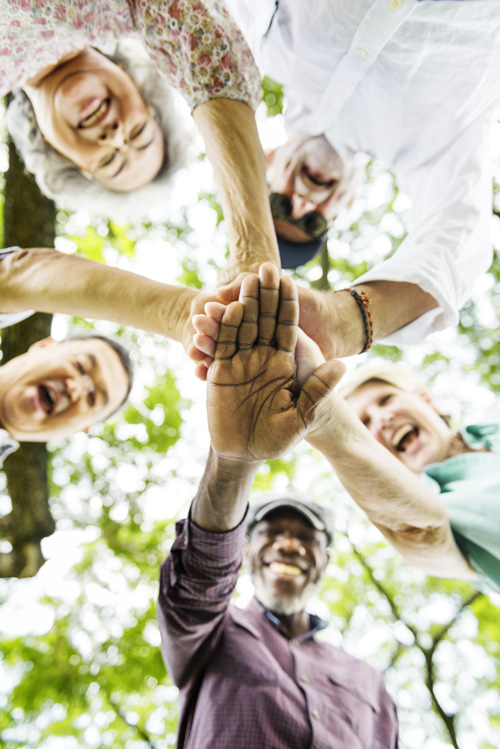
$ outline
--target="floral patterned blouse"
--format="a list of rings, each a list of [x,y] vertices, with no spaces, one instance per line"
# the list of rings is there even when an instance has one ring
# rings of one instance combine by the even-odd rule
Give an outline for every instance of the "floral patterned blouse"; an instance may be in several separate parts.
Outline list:
[[[212,98],[221,97],[243,101],[255,108],[261,99],[260,78],[251,53],[243,37],[222,3],[217,0],[0,0],[0,95],[4,94],[16,87],[20,87],[38,72],[73,51],[92,46],[107,54],[113,54],[120,38],[139,38],[158,67],[184,96],[191,108]]]

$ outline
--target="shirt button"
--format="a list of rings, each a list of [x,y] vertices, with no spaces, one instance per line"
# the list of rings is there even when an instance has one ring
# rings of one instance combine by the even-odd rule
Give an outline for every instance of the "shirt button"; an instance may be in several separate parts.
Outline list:
[[[355,690],[357,694],[361,697],[365,694],[364,693],[362,689],[358,687]]]
[[[365,48],[360,47],[358,50],[360,57],[365,58],[367,57],[368,53]]]
[[[318,710],[317,709],[313,709],[311,714],[314,719],[315,720],[319,721],[320,719],[320,714]]]
[[[306,675],[302,675],[300,678],[301,682],[305,684],[308,684],[310,681],[309,677]]]
[[[292,643],[292,644],[295,648],[299,648],[300,644],[297,640],[293,640]]]
[[[389,0],[389,6],[391,10],[398,10],[401,6],[402,3],[401,0]]]

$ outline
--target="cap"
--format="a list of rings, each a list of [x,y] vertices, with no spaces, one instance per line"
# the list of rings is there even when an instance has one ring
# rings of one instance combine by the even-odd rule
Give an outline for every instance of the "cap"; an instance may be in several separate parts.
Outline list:
[[[279,508],[290,508],[303,515],[313,528],[326,533],[328,546],[333,541],[334,531],[334,518],[333,511],[330,507],[324,506],[297,496],[287,495],[288,496],[269,497],[265,500],[257,503],[252,503],[249,508],[246,525],[246,535],[249,536],[251,531],[255,525],[266,517],[270,513]]]
[[[296,243],[278,236],[278,244],[281,260],[282,267],[288,269],[292,269],[305,264],[319,253],[325,243],[325,236],[314,238],[307,242],[301,243]]]
[[[341,396],[347,398],[356,390],[364,384],[372,380],[379,380],[387,383],[405,392],[425,392],[428,388],[416,372],[403,364],[399,363],[395,364],[386,360],[370,361],[346,373],[336,389]]]

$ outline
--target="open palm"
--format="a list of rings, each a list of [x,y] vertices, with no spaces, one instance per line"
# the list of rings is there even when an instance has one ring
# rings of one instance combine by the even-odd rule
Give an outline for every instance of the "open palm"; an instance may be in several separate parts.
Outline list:
[[[316,406],[327,396],[341,376],[343,365],[335,362],[325,362],[308,378],[301,390],[296,379],[295,352],[299,311],[296,286],[289,277],[279,278],[277,269],[269,263],[260,269],[260,279],[253,275],[247,276],[242,283],[240,301],[228,306],[221,321],[214,361],[208,372],[207,406],[212,446],[217,454],[226,458],[261,460],[280,457],[304,437],[313,423]]]

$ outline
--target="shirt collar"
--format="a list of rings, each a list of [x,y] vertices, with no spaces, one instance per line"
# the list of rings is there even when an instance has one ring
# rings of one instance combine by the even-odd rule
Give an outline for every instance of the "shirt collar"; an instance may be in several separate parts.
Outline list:
[[[0,467],[2,466],[5,459],[8,455],[18,449],[20,445],[16,440],[12,439],[6,430],[0,428]]]
[[[310,630],[303,635],[300,636],[307,637],[327,627],[328,623],[323,620],[315,614],[309,614],[310,620]],[[276,628],[281,628],[281,624],[278,618],[269,610],[264,607],[260,603],[267,617]]]
[[[500,436],[499,431],[499,425],[494,423],[488,423],[490,424],[470,425],[466,426],[461,432],[461,436],[468,447],[477,450],[487,447],[491,449],[498,440]]]

